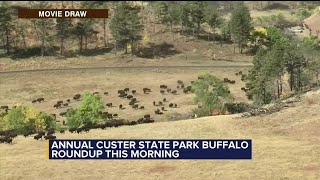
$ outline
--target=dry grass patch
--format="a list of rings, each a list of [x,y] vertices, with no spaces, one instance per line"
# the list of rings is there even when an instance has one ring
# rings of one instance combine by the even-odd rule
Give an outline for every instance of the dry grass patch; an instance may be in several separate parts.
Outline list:
[[[78,106],[79,102],[73,101],[72,98],[76,93],[92,92],[99,91],[105,104],[112,102],[115,107],[111,108],[105,108],[105,111],[112,113],[118,113],[121,118],[125,118],[131,120],[135,120],[146,114],[150,114],[154,116],[157,121],[167,121],[167,116],[176,112],[182,114],[188,114],[196,106],[193,101],[194,94],[184,94],[180,88],[177,95],[166,93],[161,95],[159,85],[164,84],[173,90],[177,89],[177,80],[182,80],[186,86],[191,85],[191,81],[197,79],[198,75],[203,74],[208,72],[216,76],[221,79],[225,77],[236,80],[236,84],[229,85],[230,90],[234,95],[237,101],[247,101],[245,94],[240,88],[244,86],[244,82],[240,81],[240,77],[233,74],[241,70],[245,73],[246,69],[235,69],[195,68],[190,69],[170,68],[165,69],[161,68],[155,68],[151,69],[127,69],[105,70],[69,71],[45,72],[37,72],[25,74],[16,74],[0,75],[0,84],[4,86],[0,90],[1,105],[7,105],[11,106],[20,103],[34,106],[41,111],[58,114],[68,108],[56,109],[52,106],[59,100],[71,99],[70,108]],[[120,99],[117,95],[117,90],[127,88],[138,90],[135,96],[139,102],[139,107],[143,105],[146,110],[134,110],[128,104],[130,100],[124,99]],[[164,115],[154,115],[154,110],[161,108],[158,106],[153,106],[153,101],[162,101],[165,97],[169,102],[165,103],[166,110]],[[32,104],[31,100],[44,96],[46,102],[39,104]],[[142,89],[145,87],[151,88],[153,92],[149,94],[143,94]],[[179,108],[169,108],[168,103],[176,103]],[[118,107],[121,103],[126,109],[121,111]],[[107,96],[102,95],[106,90],[110,94]],[[58,117],[61,120],[65,118]]]
[[[240,120],[234,119],[238,115],[221,116],[201,118],[194,120],[190,120],[149,124],[131,127],[121,127],[116,129],[104,130],[94,130],[80,135],[67,133],[62,135],[58,134],[58,138],[65,139],[137,139],[135,138],[152,139],[220,139],[246,138],[253,139],[253,159],[251,160],[179,160],[175,161],[163,160],[103,160],[99,161],[87,160],[79,161],[67,160],[51,161],[45,160],[45,141],[36,141],[31,138],[18,137],[13,145],[0,144],[0,161],[2,170],[0,176],[3,179],[40,179],[68,179],[76,177],[80,179],[192,179],[294,179],[318,179],[320,174],[317,168],[319,167],[320,141],[312,142],[299,140],[292,136],[288,135],[284,135],[266,134],[265,131],[253,132],[254,124],[260,124],[257,116],[247,128],[239,126]],[[271,127],[263,127],[267,131]]]

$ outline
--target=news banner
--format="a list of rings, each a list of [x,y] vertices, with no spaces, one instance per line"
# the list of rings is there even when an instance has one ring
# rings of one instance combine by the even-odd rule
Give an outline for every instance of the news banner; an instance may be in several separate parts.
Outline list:
[[[48,150],[47,155],[49,160],[70,159],[252,159],[252,140],[243,139],[231,140],[203,140],[205,139],[197,140],[153,140],[155,139],[132,140],[68,140],[57,139],[48,141]]]

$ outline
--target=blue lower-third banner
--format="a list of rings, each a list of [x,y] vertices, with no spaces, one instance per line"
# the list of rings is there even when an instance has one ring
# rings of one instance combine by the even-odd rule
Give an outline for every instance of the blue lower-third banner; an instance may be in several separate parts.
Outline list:
[[[48,146],[48,151],[47,155],[49,159],[252,159],[252,140],[237,139],[237,140],[191,140],[144,140],[78,140],[49,140]]]

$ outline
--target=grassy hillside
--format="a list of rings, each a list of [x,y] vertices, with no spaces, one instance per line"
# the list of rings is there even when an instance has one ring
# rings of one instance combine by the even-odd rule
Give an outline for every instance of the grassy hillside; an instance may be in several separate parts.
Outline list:
[[[206,160],[189,161],[185,160],[174,161],[154,160],[132,161],[124,160],[119,161],[113,160],[89,161],[49,161],[45,159],[46,143],[42,141],[36,141],[31,138],[18,137],[13,146],[0,144],[0,164],[1,168],[0,175],[3,179],[67,179],[73,178],[82,179],[188,179],[320,179],[320,166],[319,162],[320,154],[319,124],[320,117],[319,104],[320,90],[301,97],[301,102],[294,107],[286,109],[280,112],[262,117],[240,118],[236,115],[230,115],[210,117],[172,122],[166,122],[107,130],[93,130],[86,134],[70,134],[58,135],[58,138],[101,139],[134,139],[146,138],[155,139],[210,139],[247,138],[253,140],[253,160],[228,160],[224,161]]]

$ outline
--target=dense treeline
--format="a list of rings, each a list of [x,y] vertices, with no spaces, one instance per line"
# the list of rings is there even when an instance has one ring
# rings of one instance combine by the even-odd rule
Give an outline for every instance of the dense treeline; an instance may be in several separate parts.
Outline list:
[[[135,51],[145,29],[145,25],[144,20],[147,12],[154,17],[154,26],[158,23],[168,26],[173,37],[174,35],[174,27],[180,31],[180,34],[186,37],[192,34],[193,39],[200,36],[204,29],[204,23],[209,27],[208,34],[208,40],[215,40],[215,35],[218,29],[222,29],[222,35],[224,40],[231,40],[231,36],[238,45],[242,53],[242,48],[249,34],[249,30],[252,29],[250,15],[248,8],[242,4],[235,5],[234,10],[241,14],[235,14],[235,17],[230,20],[230,23],[221,17],[217,8],[204,1],[183,2],[146,2],[150,4],[143,6],[139,6],[126,2],[110,2],[88,1],[81,1],[79,7],[82,8],[107,8],[111,9],[112,14],[110,19],[16,19],[17,7],[9,6],[6,2],[2,2],[0,6],[1,10],[0,28],[2,46],[5,53],[12,56],[24,57],[23,55],[41,56],[54,55],[67,56],[66,52],[71,51],[80,54],[89,49],[98,48],[97,42],[103,40],[102,45],[105,47],[112,47],[115,51],[124,49],[126,54],[130,48],[130,54],[135,54]],[[29,0],[28,7],[35,8],[52,8],[53,4],[48,1],[37,2]],[[109,44],[109,38],[106,31],[111,32],[113,41]],[[103,27],[103,32],[98,32],[97,27]],[[79,46],[73,46],[76,41]],[[62,1],[61,6],[65,6]],[[96,46],[92,47],[95,42]]]

